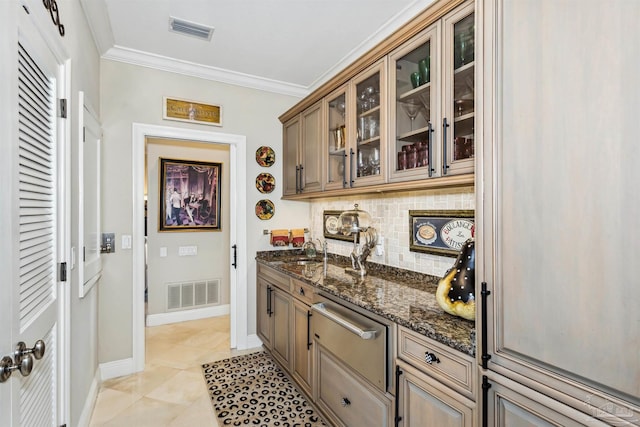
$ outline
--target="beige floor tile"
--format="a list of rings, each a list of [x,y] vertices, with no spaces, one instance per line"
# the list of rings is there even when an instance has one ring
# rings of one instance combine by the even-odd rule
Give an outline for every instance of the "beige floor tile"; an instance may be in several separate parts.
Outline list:
[[[202,396],[203,386],[204,382],[202,374],[199,374],[185,370],[179,372],[174,376],[167,380],[161,385],[145,395],[147,397],[158,400],[184,405],[189,405]]]
[[[122,412],[142,398],[142,395],[114,390],[107,388],[101,388],[98,396],[96,402],[92,416],[92,420],[91,425],[98,425],[108,421],[118,414]]]
[[[108,385],[109,388],[125,392],[136,393],[140,395],[145,395],[161,385],[181,371],[181,370],[160,365],[146,364],[143,372],[136,374],[118,378],[112,383]]]
[[[184,410],[184,406],[176,404],[143,397],[136,403],[103,424],[96,426],[103,427],[152,427],[167,426]]]
[[[215,427],[219,425],[209,397],[207,396],[203,396],[200,398],[187,408],[175,418],[171,422],[168,427]]]

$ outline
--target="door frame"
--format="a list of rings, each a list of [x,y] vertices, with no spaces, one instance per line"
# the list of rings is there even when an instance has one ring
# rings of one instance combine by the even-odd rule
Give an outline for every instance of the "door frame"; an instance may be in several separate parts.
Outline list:
[[[230,243],[237,246],[237,270],[230,265],[230,330],[231,348],[247,349],[248,337],[247,330],[248,326],[247,317],[240,315],[242,307],[247,307],[247,279],[246,260],[247,256],[246,217],[246,146],[246,136],[138,123],[132,123],[133,214],[132,229],[133,249],[132,312],[133,367],[135,372],[143,371],[145,362],[144,262],[144,200],[145,144],[147,138],[166,138],[228,145],[230,154]]]

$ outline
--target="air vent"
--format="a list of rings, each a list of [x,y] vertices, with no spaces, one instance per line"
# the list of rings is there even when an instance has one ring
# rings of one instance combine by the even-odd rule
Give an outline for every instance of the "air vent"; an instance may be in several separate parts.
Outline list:
[[[167,283],[167,311],[205,306],[216,305],[220,305],[220,279],[211,279],[194,282]]]
[[[204,25],[191,22],[173,17],[170,17],[169,22],[169,29],[174,32],[210,41],[215,28]]]

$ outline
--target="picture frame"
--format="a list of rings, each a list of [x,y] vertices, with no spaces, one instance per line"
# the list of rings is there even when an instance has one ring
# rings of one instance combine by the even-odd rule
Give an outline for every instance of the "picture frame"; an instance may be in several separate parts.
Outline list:
[[[222,126],[222,107],[214,104],[207,104],[195,101],[171,97],[163,97],[163,119],[177,121],[201,124],[215,126]]]
[[[221,231],[221,189],[222,163],[160,158],[159,176],[159,231]]]
[[[325,238],[345,241],[352,242],[354,238],[353,233],[348,234],[350,235],[345,235],[339,231],[338,226],[338,218],[343,211],[339,210],[324,210],[323,213],[323,234]]]
[[[409,210],[409,247],[410,251],[436,254],[446,256],[457,256],[464,243],[473,235],[475,227],[474,218],[475,210]]]

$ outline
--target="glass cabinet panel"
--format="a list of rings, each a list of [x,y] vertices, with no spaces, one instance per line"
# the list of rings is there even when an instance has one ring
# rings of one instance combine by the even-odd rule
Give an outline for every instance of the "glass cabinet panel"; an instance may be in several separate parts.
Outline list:
[[[349,152],[351,165],[350,177],[352,181],[362,178],[377,176],[381,176],[381,137],[382,133],[381,126],[382,111],[381,94],[381,76],[379,70],[370,76],[365,76],[354,84],[356,109],[355,119],[356,145]]]
[[[342,188],[348,185],[346,176],[347,158],[347,138],[348,134],[346,125],[347,105],[346,88],[343,87],[327,97],[327,119],[328,131],[327,136],[328,140],[325,146],[328,150],[325,188]]]
[[[391,55],[391,72],[395,74],[395,90],[392,108],[392,114],[395,118],[395,142],[391,142],[390,165],[393,176],[420,176],[425,178],[431,176],[435,171],[433,164],[433,126],[438,99],[438,72],[434,66],[438,64],[435,29],[431,29],[420,36],[395,53]]]
[[[472,9],[466,8],[459,14],[451,19],[448,28],[448,34],[452,41],[449,45],[449,52],[452,64],[450,71],[447,99],[452,103],[447,106],[448,124],[451,130],[451,137],[447,136],[444,174],[451,172],[459,172],[472,166],[474,155],[475,99],[474,63],[475,55],[474,21],[475,17]]]

